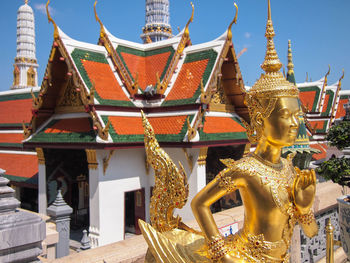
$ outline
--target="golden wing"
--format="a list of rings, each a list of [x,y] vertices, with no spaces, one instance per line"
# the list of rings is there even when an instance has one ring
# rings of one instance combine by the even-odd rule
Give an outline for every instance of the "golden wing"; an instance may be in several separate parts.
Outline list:
[[[153,168],[155,172],[155,184],[151,198],[150,211],[150,220],[153,227],[158,231],[163,232],[171,230],[182,224],[180,217],[174,217],[173,214],[175,208],[181,209],[186,204],[188,196],[188,190],[187,177],[183,167],[179,162],[180,168],[179,170],[168,155],[159,145],[157,141],[152,127],[142,111],[141,112],[144,130],[144,139],[147,161]]]

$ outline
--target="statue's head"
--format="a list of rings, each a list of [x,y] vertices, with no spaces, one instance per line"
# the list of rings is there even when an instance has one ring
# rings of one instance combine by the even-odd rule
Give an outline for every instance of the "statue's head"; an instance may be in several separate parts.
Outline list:
[[[248,138],[253,143],[259,142],[262,139],[267,140],[274,144],[281,146],[289,146],[293,144],[297,136],[299,124],[298,117],[300,115],[299,94],[298,88],[293,84],[286,80],[280,71],[282,64],[279,59],[274,45],[273,38],[275,35],[272,23],[271,17],[270,0],[268,0],[268,18],[265,35],[267,39],[267,49],[264,62],[261,66],[265,73],[261,75],[259,79],[250,90],[246,93],[245,102],[248,108],[250,117],[250,123],[247,128]]]

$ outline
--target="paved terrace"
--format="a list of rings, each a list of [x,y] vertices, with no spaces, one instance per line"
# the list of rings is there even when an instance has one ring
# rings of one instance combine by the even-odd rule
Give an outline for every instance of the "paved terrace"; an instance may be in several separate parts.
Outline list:
[[[147,250],[147,245],[142,236],[135,236],[123,241],[100,247],[71,255],[60,259],[52,260],[48,260],[42,259],[42,262],[65,263],[139,263],[144,262],[144,258]],[[317,190],[314,208],[315,213],[320,213],[337,206],[336,198],[342,195],[342,188],[336,184],[329,182],[325,182],[317,184]],[[243,207],[238,207],[214,214],[214,217],[219,227],[227,225],[237,221],[240,227],[242,226],[244,214]],[[346,262],[346,257],[343,250],[340,247],[335,254],[335,262],[341,263]],[[299,243],[294,241],[292,251],[300,255],[300,243]],[[196,229],[199,229],[195,221],[187,222],[188,225]],[[292,254],[292,263],[299,263],[301,260],[294,259]],[[324,259],[318,262],[321,263],[326,261]]]

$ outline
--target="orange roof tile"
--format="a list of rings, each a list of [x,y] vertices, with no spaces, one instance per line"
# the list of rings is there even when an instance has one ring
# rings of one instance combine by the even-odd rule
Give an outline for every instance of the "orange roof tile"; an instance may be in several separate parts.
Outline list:
[[[22,99],[20,100],[16,100],[4,101],[0,102],[0,124],[19,124],[23,122],[28,123],[30,122],[32,115],[31,108],[32,110],[32,99]]]
[[[24,138],[23,133],[0,133],[0,143],[21,143]]]
[[[302,93],[301,91],[299,96],[301,101],[306,108],[311,112],[312,112],[315,98],[316,94],[316,91],[303,91]]]
[[[156,74],[158,73],[160,78],[166,66],[168,60],[172,52],[167,52],[155,55],[143,57],[132,54],[121,52],[123,58],[126,64],[134,79],[138,73],[138,81],[140,88],[144,90],[148,85],[155,85],[157,81]]]
[[[326,94],[322,110],[320,111],[323,113],[327,111],[329,99],[330,99],[330,94]]]
[[[327,144],[310,144],[310,148],[311,147],[315,149],[317,149],[321,151],[321,153],[317,153],[313,155],[313,158],[316,160],[320,160],[326,158],[326,156],[327,152],[326,154],[328,148]]]
[[[186,120],[187,115],[177,116],[155,117],[147,117],[153,127],[156,134],[176,134],[180,133],[184,124]],[[142,124],[142,118],[138,117],[111,116],[109,118],[113,127],[117,134],[122,135],[139,135],[144,134],[144,130]]]
[[[37,174],[38,172],[38,163],[37,156],[35,155],[14,154],[10,154],[0,153],[0,167],[5,170],[7,170],[5,174],[20,177],[30,178]]]
[[[240,132],[244,132],[247,130],[246,129],[233,119],[228,117],[210,117],[206,116],[205,119],[204,127],[203,131],[206,133],[223,133]]]
[[[119,84],[116,79],[116,78],[108,64],[92,61],[81,59],[81,61],[88,75],[91,82],[95,84],[95,88],[99,96],[103,99],[114,100],[129,101],[128,97],[127,97]]]
[[[54,125],[50,127],[45,130],[45,133],[78,133],[87,132],[91,131],[91,126],[90,122],[88,118],[75,118],[73,119],[66,119],[58,120]]]
[[[199,86],[201,82],[202,78],[207,66],[209,59],[205,59],[197,61],[190,62],[183,65],[179,74],[173,87],[168,95],[165,100],[167,101],[171,100],[188,99],[193,97]]]
[[[336,114],[336,119],[340,118],[345,116],[346,112],[344,108],[344,104],[348,103],[349,100],[347,99],[340,99],[339,102]]]

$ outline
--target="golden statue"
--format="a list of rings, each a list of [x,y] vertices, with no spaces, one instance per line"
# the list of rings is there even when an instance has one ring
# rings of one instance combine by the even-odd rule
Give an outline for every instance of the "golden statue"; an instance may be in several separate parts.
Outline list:
[[[245,123],[250,141],[257,144],[255,152],[237,161],[231,159],[221,160],[228,167],[222,171],[192,199],[191,206],[195,217],[202,231],[198,233],[182,223],[180,218],[173,219],[173,208],[180,208],[186,203],[186,196],[179,196],[176,190],[166,196],[160,189],[179,188],[179,182],[185,182],[185,176],[176,167],[166,154],[164,155],[155,139],[152,128],[143,115],[143,121],[145,129],[145,142],[148,160],[155,170],[156,176],[156,185],[159,195],[152,197],[152,201],[157,202],[156,198],[162,199],[163,209],[152,210],[156,205],[151,204],[151,226],[144,222],[140,222],[141,229],[150,249],[145,262],[253,262],[276,263],[289,262],[288,250],[295,224],[299,223],[306,235],[311,237],[317,234],[318,228],[312,210],[316,187],[316,177],[313,170],[301,170],[293,167],[291,154],[285,159],[281,157],[281,148],[293,145],[298,133],[299,117],[301,113],[298,88],[286,80],[280,71],[282,66],[274,46],[273,38],[275,34],[271,18],[270,0],[268,0],[268,17],[266,29],[267,49],[264,62],[261,67],[265,72],[250,90],[246,94],[246,102],[250,117],[250,124]],[[245,211],[243,228],[236,234],[224,237],[220,234],[209,206],[222,197],[238,189],[240,191]],[[161,222],[162,226],[156,225]]]

